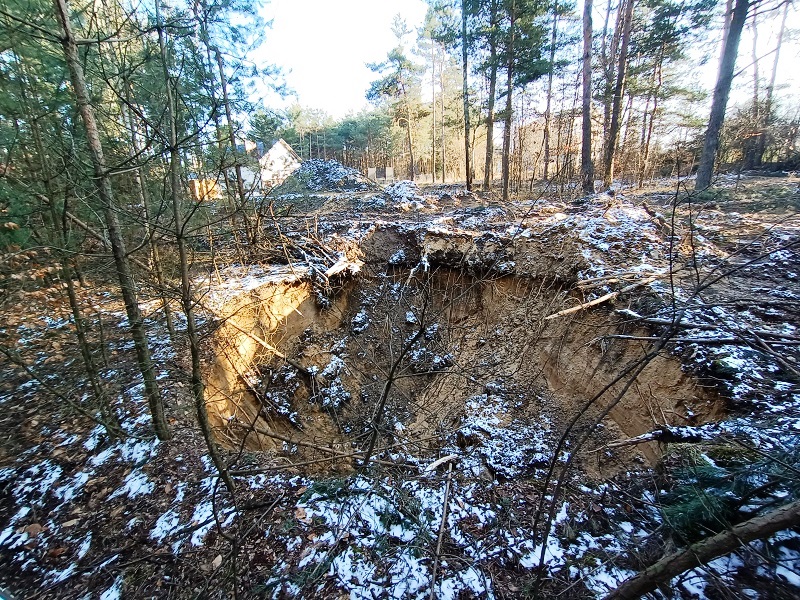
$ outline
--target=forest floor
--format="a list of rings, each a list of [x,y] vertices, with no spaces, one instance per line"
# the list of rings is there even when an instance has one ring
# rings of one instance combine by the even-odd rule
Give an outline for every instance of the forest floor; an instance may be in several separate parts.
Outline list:
[[[221,484],[197,427],[189,380],[190,363],[180,319],[176,339],[169,339],[159,298],[143,298],[148,331],[173,438],[163,443],[154,439],[122,303],[113,288],[109,264],[94,258],[79,298],[87,313],[104,383],[128,437],[117,441],[73,409],[89,399],[64,287],[53,275],[46,252],[28,251],[5,257],[0,310],[0,344],[13,350],[25,367],[0,357],[0,583],[22,598],[427,598],[473,598],[556,597],[599,598],[673,547],[715,527],[710,509],[697,519],[686,511],[686,489],[714,476],[731,522],[794,493],[794,479],[765,480],[775,467],[758,459],[774,451],[793,456],[800,424],[800,282],[800,196],[796,179],[731,177],[713,193],[691,196],[672,179],[639,191],[621,189],[576,203],[556,200],[552,189],[508,203],[452,185],[420,188],[404,181],[384,189],[328,165],[311,165],[273,195],[268,252],[243,264],[222,251],[194,266],[210,415],[238,488],[233,496]],[[789,530],[677,577],[664,598],[795,597],[800,593],[800,535]],[[550,466],[563,484],[546,483]],[[374,435],[370,465],[362,464]]]

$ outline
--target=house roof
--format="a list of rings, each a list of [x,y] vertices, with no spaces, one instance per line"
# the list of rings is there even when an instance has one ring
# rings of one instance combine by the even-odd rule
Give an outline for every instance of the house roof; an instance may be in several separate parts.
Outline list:
[[[272,151],[278,147],[282,147],[292,157],[299,162],[302,162],[302,159],[284,139],[281,138],[276,141],[264,155],[264,158],[268,157],[272,152]]]

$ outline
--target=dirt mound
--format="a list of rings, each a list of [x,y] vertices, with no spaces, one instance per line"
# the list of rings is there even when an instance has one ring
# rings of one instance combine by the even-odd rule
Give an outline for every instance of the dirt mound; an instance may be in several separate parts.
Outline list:
[[[311,159],[303,162],[295,172],[273,191],[273,195],[280,196],[288,194],[351,192],[366,192],[371,191],[380,192],[381,188],[378,184],[366,177],[356,169],[344,165],[334,160],[327,160]]]
[[[456,184],[427,186],[420,188],[415,182],[408,180],[403,180],[386,185],[381,194],[361,198],[358,207],[361,211],[372,212],[379,212],[388,210],[392,212],[420,212],[433,213],[447,208],[478,204],[480,200],[477,195]]]

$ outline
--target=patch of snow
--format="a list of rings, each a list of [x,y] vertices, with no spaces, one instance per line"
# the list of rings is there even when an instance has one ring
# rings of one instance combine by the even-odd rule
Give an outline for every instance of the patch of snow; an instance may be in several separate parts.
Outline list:
[[[149,537],[158,542],[162,541],[165,537],[173,532],[180,522],[180,514],[173,509],[170,509],[160,516],[156,522],[154,527],[151,531]]]
[[[122,487],[117,489],[109,498],[114,498],[119,496],[125,494],[132,499],[138,496],[151,494],[155,487],[144,472],[139,469],[134,469],[125,478]]]
[[[369,327],[370,321],[368,314],[365,309],[361,309],[353,318],[351,322],[351,328],[354,333],[361,333],[365,331]]]
[[[78,560],[82,559],[88,552],[91,546],[92,538],[92,534],[93,533],[89,532],[84,539],[80,546],[78,550],[77,557]]]
[[[100,596],[100,600],[119,600],[122,596],[123,577],[120,574],[115,580],[111,587],[103,592]]]

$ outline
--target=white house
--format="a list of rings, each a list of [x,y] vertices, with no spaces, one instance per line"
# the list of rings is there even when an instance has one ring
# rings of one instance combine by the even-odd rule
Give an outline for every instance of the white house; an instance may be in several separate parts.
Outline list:
[[[302,160],[291,147],[291,146],[282,139],[279,139],[259,160],[261,183],[262,188],[265,192],[283,183],[300,165]]]

